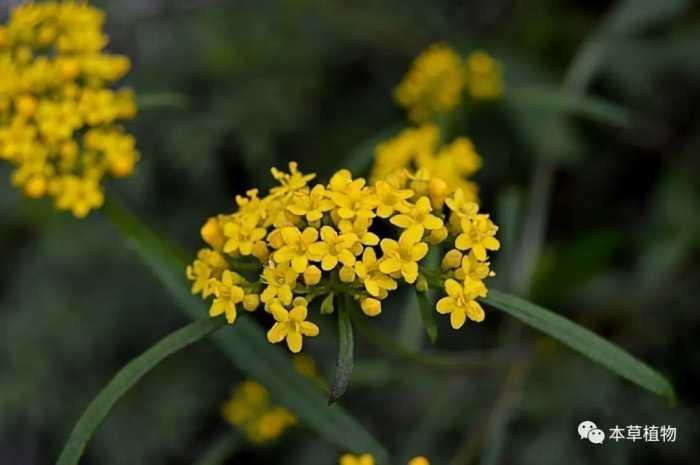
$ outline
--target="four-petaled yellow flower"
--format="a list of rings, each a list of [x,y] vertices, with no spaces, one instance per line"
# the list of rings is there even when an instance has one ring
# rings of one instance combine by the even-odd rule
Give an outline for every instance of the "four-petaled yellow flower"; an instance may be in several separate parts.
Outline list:
[[[266,229],[257,226],[256,218],[247,218],[240,222],[232,221],[225,224],[223,232],[227,239],[224,245],[224,252],[232,254],[238,253],[243,256],[251,255],[255,243],[261,240],[266,236]]]
[[[494,237],[498,228],[489,218],[487,214],[478,214],[468,218],[462,219],[461,224],[462,233],[457,238],[455,242],[456,249],[465,250],[471,250],[479,261],[485,261],[487,257],[487,250],[494,251],[500,249],[500,242]]]
[[[487,290],[483,282],[468,279],[461,285],[457,280],[449,279],[445,281],[444,285],[447,296],[440,299],[437,304],[437,311],[442,314],[450,313],[450,321],[453,329],[458,329],[463,326],[467,317],[472,320],[478,322],[484,320],[484,312],[480,304],[474,300],[479,297],[485,297],[487,294]]]
[[[418,199],[415,204],[407,210],[405,214],[400,214],[393,216],[390,220],[392,224],[405,229],[417,225],[428,230],[435,230],[440,228],[444,225],[442,219],[432,214],[432,207],[428,197],[423,196]]]
[[[308,311],[306,299],[299,297],[294,299],[292,309],[288,310],[278,303],[271,304],[270,310],[276,322],[267,334],[268,341],[272,343],[278,343],[285,339],[290,352],[297,353],[301,351],[303,343],[303,336],[313,337],[318,335],[319,331],[318,326],[313,323],[306,320]]]
[[[328,197],[328,193],[323,185],[317,184],[308,193],[304,192],[298,192],[291,198],[291,204],[287,206],[287,210],[296,215],[304,217],[310,223],[318,222],[323,216],[323,214],[333,209],[335,205],[333,201]]]
[[[314,257],[322,257],[321,262],[321,267],[325,272],[334,269],[339,262],[345,266],[350,267],[354,265],[356,260],[350,249],[358,240],[357,234],[349,233],[339,235],[335,229],[329,226],[322,226],[320,234],[321,240],[311,246],[310,251]]]
[[[278,263],[290,263],[292,269],[298,273],[302,273],[306,270],[309,260],[319,261],[323,256],[318,253],[321,249],[312,246],[317,243],[318,235],[318,230],[310,227],[305,228],[302,233],[297,227],[283,227],[280,232],[283,244],[281,248],[273,253],[273,260]]]
[[[394,279],[379,270],[379,265],[374,248],[368,247],[363,251],[362,260],[355,263],[355,271],[358,277],[363,281],[365,288],[370,295],[380,298],[385,298],[390,290],[396,289],[398,285]]]
[[[275,299],[279,299],[283,304],[288,305],[292,302],[293,295],[292,291],[296,284],[299,274],[286,263],[276,265],[272,264],[264,268],[262,274],[262,281],[267,285],[260,297],[262,302],[266,303],[271,302]]]
[[[315,178],[316,174],[309,174],[305,175],[298,170],[298,166],[296,162],[290,162],[288,166],[289,166],[290,173],[285,173],[275,168],[271,168],[272,175],[281,185],[270,189],[271,196],[276,197],[284,197],[293,195],[297,191],[305,187],[309,181]]]
[[[244,300],[244,289],[237,285],[241,282],[241,277],[237,274],[229,270],[225,270],[220,281],[214,279],[211,283],[211,288],[215,298],[209,310],[209,315],[213,317],[224,314],[228,323],[233,324],[237,318],[236,305]]]
[[[377,216],[384,218],[389,218],[395,212],[406,212],[409,208],[408,200],[414,195],[413,191],[409,189],[398,189],[387,182],[381,180],[376,182],[375,186],[375,190],[377,194]]]
[[[407,283],[411,284],[415,282],[418,276],[418,261],[424,258],[428,251],[428,245],[421,241],[423,230],[422,226],[414,225],[402,233],[398,242],[391,239],[382,239],[380,245],[383,252],[383,255],[379,263],[379,269],[382,273],[389,274],[400,274]]]

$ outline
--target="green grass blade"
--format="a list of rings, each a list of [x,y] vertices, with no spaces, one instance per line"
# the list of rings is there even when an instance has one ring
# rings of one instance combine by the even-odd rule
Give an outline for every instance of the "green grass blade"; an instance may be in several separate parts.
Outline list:
[[[243,435],[235,429],[223,435],[216,440],[194,464],[195,465],[224,465],[245,443],[245,439]]]
[[[671,403],[675,403],[675,393],[672,385],[665,377],[621,348],[604,339],[592,332],[555,313],[515,296],[492,289],[490,288],[488,297],[482,300],[488,304],[507,313],[528,325],[552,337],[622,377],[666,399]]]
[[[79,420],[70,435],[58,460],[57,465],[77,465],[87,445],[96,431],[118,400],[122,398],[140,379],[167,357],[202,339],[216,330],[222,327],[225,321],[221,319],[206,318],[192,323],[172,333],[122,368],[90,404]]]
[[[354,362],[354,340],[352,324],[350,315],[353,310],[353,303],[350,295],[344,294],[341,298],[338,312],[339,336],[339,351],[334,381],[330,391],[329,404],[338,400],[345,392],[348,386],[352,373]]]
[[[433,344],[437,341],[438,331],[435,316],[435,310],[434,305],[429,295],[429,291],[421,292],[416,289],[415,293],[424,328],[431,342]]]
[[[372,453],[379,464],[387,462],[387,452],[358,422],[337,405],[327,406],[327,399],[315,384],[305,379],[295,371],[287,354],[267,342],[264,331],[253,321],[241,314],[234,326],[213,336],[214,340],[236,367],[265,386],[276,400],[291,410],[299,420],[326,440],[346,450],[358,453]],[[196,319],[207,313],[206,304],[196,296],[191,295],[185,278],[186,254],[161,238],[126,211],[109,201],[102,209],[138,254],[161,281],[186,314]]]

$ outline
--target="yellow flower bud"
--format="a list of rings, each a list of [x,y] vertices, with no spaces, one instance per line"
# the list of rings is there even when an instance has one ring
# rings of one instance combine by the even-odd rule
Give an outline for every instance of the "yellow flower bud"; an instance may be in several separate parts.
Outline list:
[[[452,249],[445,254],[442,260],[441,266],[443,270],[458,268],[462,261],[463,255],[460,251],[456,249]]]
[[[243,305],[244,309],[250,312],[256,310],[260,303],[260,299],[258,294],[249,294],[244,296]]]
[[[214,248],[218,250],[222,248],[225,241],[225,237],[219,223],[218,219],[214,217],[210,217],[201,229],[200,232],[203,240]]]
[[[354,281],[355,277],[355,273],[353,268],[346,266],[341,267],[341,268],[339,272],[339,277],[341,281],[342,282],[346,283],[350,283]]]
[[[379,315],[381,312],[381,303],[379,300],[372,298],[366,298],[361,301],[361,309],[366,315],[371,317]]]
[[[436,244],[440,243],[446,239],[448,235],[448,231],[446,227],[442,227],[431,231],[430,232],[426,240],[432,244]]]
[[[435,177],[430,180],[428,189],[431,202],[433,209],[441,209],[448,194],[449,189],[447,184],[444,180],[440,178]]]
[[[266,243],[263,241],[256,241],[253,245],[252,255],[257,258],[261,262],[266,262],[269,257],[269,252]]]
[[[305,285],[312,286],[318,284],[320,281],[322,274],[321,270],[315,265],[311,265],[304,271],[303,276]]]
[[[136,157],[134,152],[126,152],[111,156],[108,156],[108,160],[110,164],[110,173],[116,177],[124,177],[129,175],[133,172],[136,161]]]

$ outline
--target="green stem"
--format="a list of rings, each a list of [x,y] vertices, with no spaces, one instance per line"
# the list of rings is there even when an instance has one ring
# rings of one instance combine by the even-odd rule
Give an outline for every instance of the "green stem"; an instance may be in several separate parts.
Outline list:
[[[193,465],[222,465],[238,451],[245,443],[243,436],[239,432],[234,430],[227,433],[218,438]]]

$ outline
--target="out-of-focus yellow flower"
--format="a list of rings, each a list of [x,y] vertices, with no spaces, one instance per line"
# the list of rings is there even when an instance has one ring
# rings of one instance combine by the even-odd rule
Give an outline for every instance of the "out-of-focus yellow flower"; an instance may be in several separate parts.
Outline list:
[[[373,456],[370,454],[352,455],[354,454],[345,454],[340,457],[339,461],[339,465],[374,465],[375,463]],[[409,461],[407,465],[430,465],[430,462],[424,456],[420,456],[414,458]]]
[[[126,133],[119,122],[135,117],[136,109],[133,93],[129,89],[112,90],[108,86],[126,74],[130,66],[128,57],[107,54],[102,51],[108,40],[102,29],[104,15],[101,11],[82,2],[25,3],[13,9],[6,25],[0,27],[0,157],[13,165],[12,182],[30,198],[53,197],[56,208],[72,212],[74,216],[81,218],[104,203],[101,182],[105,176],[124,177],[132,173],[139,156],[132,136]]]
[[[462,59],[456,52],[445,44],[439,43],[431,46],[417,57],[408,73],[397,87],[395,93],[396,100],[408,110],[410,119],[418,124],[433,119],[437,114],[449,112],[459,104],[462,91],[465,85],[465,78]]]
[[[471,97],[475,99],[492,99],[500,97],[503,93],[503,86],[501,65],[492,57],[487,53],[478,49],[468,55],[465,66],[466,72],[466,87]]]

